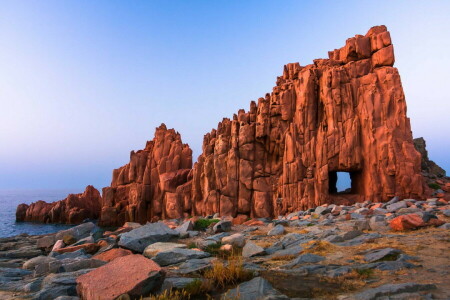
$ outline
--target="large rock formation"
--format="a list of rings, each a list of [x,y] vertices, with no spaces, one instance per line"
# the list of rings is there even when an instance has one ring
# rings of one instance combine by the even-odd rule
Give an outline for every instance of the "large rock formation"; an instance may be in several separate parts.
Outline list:
[[[210,215],[216,213],[225,216],[271,217],[328,203],[341,203],[370,200],[385,201],[394,196],[402,198],[422,198],[426,192],[421,171],[421,155],[414,147],[409,119],[406,115],[406,104],[398,70],[392,66],[395,60],[390,35],[385,26],[377,26],[370,29],[366,35],[358,35],[347,40],[344,47],[329,52],[329,59],[318,59],[305,67],[296,62],[286,65],[272,92],[250,103],[249,111],[240,110],[232,119],[226,118],[204,137],[202,153],[192,169],[192,152],[187,144],[183,144],[179,134],[163,125],[157,128],[154,139],[148,142],[144,150],[131,152],[130,163],[114,171],[111,186],[103,189],[100,225],[111,226],[130,221],[142,223],[167,218],[177,218],[189,215]],[[338,193],[336,185],[340,172],[349,172],[351,179],[351,189],[346,193]],[[18,209],[18,217],[22,218],[24,207]],[[42,204],[42,211],[48,209]]]
[[[191,210],[189,198],[182,200],[181,193],[176,191],[185,189],[190,194],[189,185],[186,189],[183,185],[189,180],[192,166],[192,151],[187,144],[183,144],[179,133],[172,129],[167,129],[163,123],[156,131],[154,139],[147,142],[145,149],[136,152],[132,151],[130,155],[130,163],[113,171],[111,186],[103,189],[103,198],[100,224],[106,226],[121,225],[127,221],[144,223],[150,220],[154,221],[163,218],[179,218],[183,213]]]
[[[329,52],[329,59],[318,59],[305,67],[296,62],[286,65],[272,92],[256,102],[251,102],[249,111],[240,110],[232,119],[225,119],[213,130],[204,136],[203,151],[193,169],[192,194],[194,214],[249,215],[253,217],[270,217],[327,203],[345,200],[358,201],[370,200],[384,201],[394,196],[421,198],[424,192],[421,171],[421,157],[414,147],[409,120],[406,115],[406,103],[398,71],[394,66],[394,53],[390,35],[385,26],[377,26],[370,29],[365,36],[358,35],[347,40],[344,47]],[[351,192],[347,194],[336,194],[337,172],[349,172],[351,177]]]
[[[423,172],[425,172],[428,177],[431,176],[441,178],[446,176],[446,171],[443,169],[433,161],[429,159],[428,154],[428,152],[426,148],[426,142],[424,138],[423,137],[419,137],[419,138],[414,139],[414,143],[415,147],[421,154],[422,159],[421,160],[421,167]]]
[[[99,191],[92,186],[87,186],[84,192],[79,194],[69,194],[67,198],[56,202],[50,203],[41,200],[29,205],[25,204],[21,204],[17,207],[16,216],[16,221],[28,221],[46,223],[55,223],[78,224],[87,219],[97,219],[100,217],[101,201],[101,197]]]

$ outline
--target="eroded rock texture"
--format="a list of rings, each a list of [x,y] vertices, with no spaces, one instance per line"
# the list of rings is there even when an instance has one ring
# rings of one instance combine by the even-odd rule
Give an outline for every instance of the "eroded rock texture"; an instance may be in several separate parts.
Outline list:
[[[87,219],[97,219],[100,217],[101,203],[101,197],[99,191],[92,186],[87,186],[84,192],[79,194],[70,194],[63,200],[51,203],[48,203],[44,201],[38,201],[29,205],[25,204],[21,204],[17,207],[16,214],[16,221],[28,221],[46,223],[56,223],[77,224],[82,222]]]
[[[130,155],[130,163],[113,171],[111,186],[103,189],[102,208],[100,224],[106,226],[121,225],[127,221],[144,223],[150,220],[155,221],[162,218],[179,218],[185,212],[191,211],[190,192],[190,185],[189,181],[192,165],[192,151],[187,144],[183,144],[179,133],[172,129],[167,129],[163,123],[156,131],[154,139],[147,142],[145,149],[136,152],[132,151]],[[184,192],[188,195],[183,198]]]
[[[272,92],[256,102],[251,102],[249,111],[240,110],[232,119],[225,119],[213,130],[204,136],[203,151],[193,169],[192,196],[194,214],[249,215],[253,217],[271,217],[293,211],[344,200],[360,201],[369,200],[384,201],[394,196],[420,198],[423,194],[423,180],[421,174],[421,155],[414,148],[409,120],[406,115],[406,103],[398,71],[394,66],[394,53],[390,35],[385,26],[375,26],[365,36],[359,35],[347,40],[344,47],[329,52],[329,59],[316,59],[313,64],[305,66],[294,63],[286,65]],[[351,193],[344,195],[336,193],[337,172],[349,172],[352,180]]]
[[[421,154],[422,158],[421,163],[422,171],[426,173],[429,176],[436,176],[440,178],[446,176],[446,171],[443,169],[433,161],[429,159],[428,154],[428,152],[426,148],[426,143],[425,138],[422,137],[414,139],[414,143],[415,147]]]

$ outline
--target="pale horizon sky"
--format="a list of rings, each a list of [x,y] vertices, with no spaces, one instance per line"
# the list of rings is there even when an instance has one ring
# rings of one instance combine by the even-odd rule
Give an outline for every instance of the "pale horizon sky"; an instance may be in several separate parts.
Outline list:
[[[225,117],[230,117],[241,108],[249,109],[249,102],[270,92],[285,63],[297,62],[304,66],[317,58],[327,58],[327,51],[344,46],[346,39],[357,34],[365,34],[370,27],[383,24],[387,26],[393,41],[397,67],[401,75],[414,137],[422,136],[426,139],[430,158],[450,173],[449,149],[450,105],[447,89],[450,41],[450,2],[446,1],[223,1],[16,1],[0,0],[0,189],[56,189],[67,188],[83,190],[89,183],[100,189],[110,184],[112,170],[128,163],[130,150],[142,149],[147,141],[153,138],[155,128],[162,123],[180,132],[184,143],[189,143],[194,152],[194,162],[200,153],[203,137]]]

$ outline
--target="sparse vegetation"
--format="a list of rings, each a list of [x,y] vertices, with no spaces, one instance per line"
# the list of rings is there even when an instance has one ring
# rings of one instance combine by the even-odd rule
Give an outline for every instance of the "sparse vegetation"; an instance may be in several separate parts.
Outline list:
[[[441,186],[439,184],[435,183],[429,183],[428,186],[433,189],[436,190],[441,188]]]
[[[355,270],[359,277],[363,279],[367,279],[372,277],[374,273],[374,270],[372,269],[357,269]]]
[[[235,285],[241,282],[245,281],[250,280],[252,276],[251,272],[244,269],[242,256],[233,255],[235,256],[231,256],[227,262],[220,261],[218,260],[213,262],[212,268],[206,271],[204,275],[205,278],[211,281],[212,284],[220,288],[223,288],[229,285]]]
[[[146,298],[141,298],[141,300],[187,300],[191,299],[189,293],[184,290],[167,290],[162,293],[158,295],[151,295],[150,297]]]
[[[198,219],[194,224],[194,230],[200,231],[200,230],[204,231],[205,230],[212,224],[218,223],[221,220],[217,219]]]
[[[273,261],[288,261],[296,258],[298,256],[296,255],[290,254],[292,255],[284,255],[276,256],[271,259]]]
[[[206,294],[210,291],[212,287],[209,281],[206,280],[196,279],[184,287],[184,291],[191,296],[201,295],[205,295]]]
[[[190,242],[187,246],[188,249],[192,249],[197,248],[197,246],[195,242]]]
[[[202,250],[209,253],[213,256],[215,256],[219,255],[220,251],[220,247],[223,245],[219,242],[220,243],[217,243],[209,245]]]
[[[311,241],[303,244],[303,247],[306,249],[302,251],[303,255],[304,253],[308,253],[325,256],[329,253],[334,252],[338,246],[336,246],[329,242],[322,240],[318,240],[314,241]]]

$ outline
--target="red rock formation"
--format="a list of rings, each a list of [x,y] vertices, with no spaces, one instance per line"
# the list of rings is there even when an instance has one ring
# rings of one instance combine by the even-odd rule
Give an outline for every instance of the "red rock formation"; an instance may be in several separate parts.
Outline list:
[[[385,26],[375,26],[365,36],[359,35],[347,40],[344,47],[329,52],[329,59],[316,59],[312,65],[300,66],[297,62],[286,65],[282,76],[278,78],[272,93],[250,104],[250,111],[239,110],[232,120],[226,118],[213,130],[204,136],[203,151],[193,169],[192,194],[193,213],[201,215],[217,213],[234,216],[244,214],[254,217],[270,217],[341,200],[363,201],[367,200],[384,201],[394,196],[420,198],[423,194],[423,180],[421,174],[421,157],[414,147],[409,120],[406,115],[406,104],[398,70],[392,66],[395,60],[390,35]],[[351,193],[344,195],[336,194],[337,172],[349,172],[352,180]]]
[[[78,224],[82,222],[86,219],[98,219],[100,215],[100,209],[101,197],[99,191],[92,186],[87,186],[84,192],[79,194],[69,194],[66,199],[51,203],[46,202],[41,200],[29,205],[25,204],[21,204],[17,207],[16,216],[16,221],[29,221],[45,223],[55,223]]]
[[[192,151],[187,144],[183,144],[179,133],[172,129],[167,129],[163,123],[156,131],[154,139],[147,142],[145,149],[136,152],[132,151],[130,157],[130,163],[114,171],[111,186],[103,189],[103,200],[100,224],[106,226],[121,225],[128,221],[133,222],[145,223],[149,220],[157,220],[163,218],[180,218],[185,211],[190,211],[189,199],[182,198],[183,185],[189,180],[192,166]],[[186,193],[190,194],[190,189],[185,187]]]
[[[398,70],[392,66],[395,60],[390,35],[385,26],[375,26],[364,36],[358,35],[347,40],[344,47],[329,52],[329,59],[318,59],[305,67],[296,62],[286,65],[272,92],[256,102],[251,101],[249,111],[240,110],[232,119],[223,119],[214,130],[204,136],[202,153],[192,169],[192,152],[188,145],[182,143],[180,135],[172,129],[168,130],[164,124],[157,128],[154,139],[148,142],[144,150],[131,152],[130,163],[114,171],[111,186],[103,189],[100,225],[121,225],[127,221],[143,223],[160,219],[177,218],[190,215],[210,215],[216,213],[225,216],[245,218],[272,217],[329,203],[348,203],[367,200],[384,201],[396,196],[403,198],[421,198],[425,195],[423,178],[421,174],[421,155],[414,147],[409,120],[406,115],[406,104]],[[337,172],[349,172],[352,181],[350,193],[336,193]],[[28,208],[36,218],[49,209],[45,203],[37,203],[33,208]],[[18,207],[17,218],[23,216],[25,207]]]

